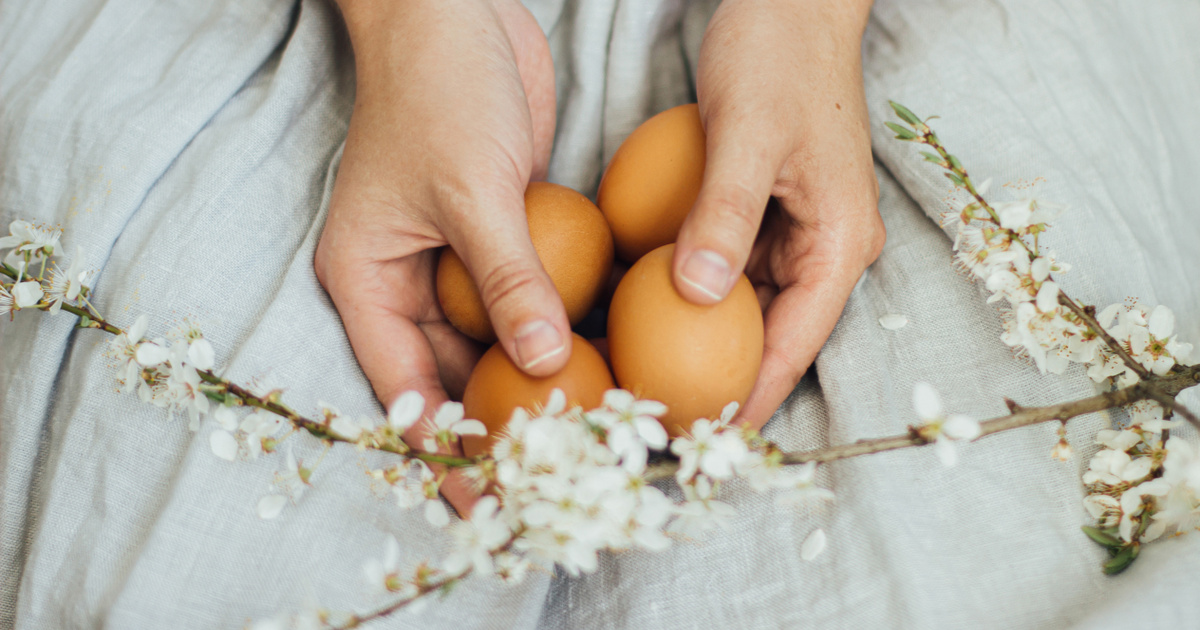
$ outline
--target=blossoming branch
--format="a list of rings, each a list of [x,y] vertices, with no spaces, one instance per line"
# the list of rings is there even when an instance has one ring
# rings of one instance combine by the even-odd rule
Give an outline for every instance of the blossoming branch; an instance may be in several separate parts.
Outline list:
[[[743,477],[754,491],[773,491],[779,504],[796,505],[834,497],[813,483],[817,464],[901,448],[931,445],[946,466],[960,458],[955,445],[997,432],[1124,406],[1133,420],[1125,430],[1103,430],[1096,439],[1105,448],[1093,458],[1083,480],[1088,492],[1084,505],[1098,522],[1084,532],[1111,551],[1105,571],[1118,573],[1137,557],[1141,545],[1171,530],[1182,532],[1200,523],[1200,449],[1169,435],[1174,414],[1195,418],[1174,402],[1178,393],[1200,382],[1200,367],[1190,364],[1192,347],[1173,334],[1174,316],[1165,306],[1114,305],[1099,311],[1068,296],[1055,276],[1070,269],[1040,242],[1062,207],[1031,198],[994,203],[987,200],[988,182],[976,186],[958,158],[947,152],[929,125],[898,104],[892,106],[905,125],[887,122],[899,139],[929,146],[924,158],[944,169],[949,182],[969,196],[962,208],[946,214],[944,221],[956,224],[955,260],[990,291],[989,302],[1003,304],[1004,342],[1031,358],[1042,372],[1059,373],[1080,362],[1094,380],[1111,388],[1093,397],[1043,407],[1025,407],[1009,401],[1010,414],[981,422],[946,411],[931,384],[916,384],[913,407],[919,421],[904,434],[788,454],[753,430],[736,424],[737,405],[730,404],[718,418],[697,418],[687,435],[669,441],[657,419],[667,411],[664,405],[612,389],[597,410],[570,408],[558,390],[539,409],[518,409],[490,453],[473,459],[449,454],[460,435],[481,435],[485,428],[453,401],[428,410],[421,395],[409,391],[392,402],[384,419],[346,416],[326,404],[311,418],[283,404],[281,390],[259,391],[224,378],[211,343],[192,325],[152,338],[144,314],[124,329],[104,318],[89,300],[92,292],[79,249],[65,269],[54,259],[64,234],[58,229],[15,220],[0,247],[9,250],[0,267],[0,317],[25,310],[76,315],[80,328],[101,330],[114,336],[108,352],[119,361],[118,382],[143,401],[186,416],[192,431],[208,430],[208,447],[221,460],[250,460],[280,451],[283,441],[306,433],[330,447],[339,442],[395,454],[396,463],[371,472],[371,478],[387,485],[401,508],[420,509],[429,524],[448,528],[455,548],[445,559],[399,567],[399,540],[386,538],[382,556],[363,565],[369,586],[392,600],[371,612],[334,614],[317,606],[255,623],[255,628],[348,627],[424,602],[428,594],[444,592],[472,573],[495,575],[510,583],[520,581],[532,563],[559,566],[572,575],[596,570],[602,550],[663,550],[676,538],[696,538],[725,523],[735,510],[716,498],[722,482]],[[258,499],[257,514],[276,519],[311,487],[317,463],[298,459],[289,443],[272,492]],[[459,468],[489,495],[478,501],[469,519],[454,522],[438,494],[448,469]],[[417,449],[405,444],[400,435],[419,422],[427,423],[433,436]],[[823,550],[827,537],[819,528],[803,543],[801,555],[810,560]],[[651,483],[670,477],[682,488],[685,500],[676,504]],[[1050,455],[1065,460],[1073,454],[1062,429]],[[903,327],[904,317],[890,314],[884,328]]]

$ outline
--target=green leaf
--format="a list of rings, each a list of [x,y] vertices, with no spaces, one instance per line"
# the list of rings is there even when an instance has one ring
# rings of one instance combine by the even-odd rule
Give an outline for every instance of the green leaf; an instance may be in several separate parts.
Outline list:
[[[90,328],[92,323],[91,318],[85,314],[80,316],[80,319],[78,325],[79,328]]]
[[[225,395],[221,393],[212,391],[202,390],[205,395],[211,400],[219,404],[223,404],[225,400]]]
[[[1129,567],[1137,557],[1139,545],[1132,544],[1123,548],[1111,559],[1103,565],[1103,572],[1107,575],[1114,575],[1120,573]]]
[[[965,189],[965,184],[961,178],[956,173],[952,172],[944,173],[945,177],[954,183],[958,187],[964,187]]]
[[[911,140],[918,137],[916,133],[909,129],[893,122],[888,121],[884,124],[896,134],[896,137],[901,140]]]
[[[894,101],[888,101],[896,115],[906,122],[914,126],[922,124],[922,120],[918,117],[906,107]]]
[[[961,171],[963,166],[956,156],[949,154],[947,156],[947,161],[953,169]]]
[[[1103,546],[1108,547],[1118,547],[1122,545],[1122,541],[1114,536],[1108,534],[1096,527],[1085,526],[1081,528],[1086,535],[1094,541]]]
[[[926,161],[939,165],[939,166],[945,164],[945,160],[941,156],[931,152],[925,151],[920,152],[924,157]]]

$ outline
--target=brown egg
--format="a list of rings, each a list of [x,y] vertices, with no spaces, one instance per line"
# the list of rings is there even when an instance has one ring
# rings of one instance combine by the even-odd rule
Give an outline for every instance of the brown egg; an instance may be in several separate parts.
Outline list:
[[[608,316],[609,355],[617,383],[641,398],[661,401],[669,407],[662,423],[673,437],[688,431],[695,419],[718,417],[724,406],[733,401],[743,405],[757,378],[763,352],[763,320],[758,300],[749,280],[743,275],[725,300],[715,305],[703,306],[689,303],[676,292],[671,277],[671,266],[674,244],[657,248],[639,260],[624,276],[613,297]]]
[[[533,411],[546,403],[553,389],[562,389],[566,395],[568,407],[579,406],[589,410],[601,406],[604,392],[616,387],[607,365],[597,350],[585,339],[573,333],[570,359],[562,370],[550,377],[537,378],[526,375],[512,362],[499,344],[493,346],[483,355],[469,378],[463,399],[465,417],[481,420],[488,429],[489,437],[463,436],[463,446],[467,456],[475,456],[488,451],[516,408],[521,407]]]
[[[613,241],[603,215],[585,196],[569,188],[546,182],[531,182],[525,193],[526,214],[532,243],[545,270],[562,298],[570,323],[575,325],[587,315],[608,281],[613,261]],[[437,272],[437,286],[439,301],[447,318],[458,330],[477,340],[489,343],[496,342],[496,335],[480,294],[463,261],[453,250],[447,247],[442,251]]]
[[[666,110],[649,119],[632,132],[616,151],[603,176],[598,193],[598,203],[613,233],[618,256],[628,262],[634,262],[651,250],[674,241],[700,190],[705,166],[705,136],[696,104],[688,104]]]

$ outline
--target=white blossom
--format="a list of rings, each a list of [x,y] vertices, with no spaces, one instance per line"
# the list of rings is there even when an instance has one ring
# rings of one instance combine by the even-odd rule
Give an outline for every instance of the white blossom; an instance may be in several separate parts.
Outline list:
[[[688,500],[676,509],[676,518],[669,526],[669,530],[683,537],[698,539],[706,535],[711,531],[718,528],[726,528],[736,511],[730,504],[715,500],[697,500]]]
[[[382,559],[372,558],[365,563],[363,568],[368,584],[372,587],[372,591],[379,593],[389,593],[400,598],[408,598],[416,596],[419,591],[417,586],[413,582],[401,579],[399,575],[400,549],[399,543],[394,535],[389,534],[386,539],[384,551]]]
[[[51,305],[48,311],[51,315],[59,313],[63,302],[74,302],[79,296],[88,273],[80,268],[82,261],[82,248],[77,247],[75,255],[67,270],[63,270],[54,263],[51,268],[51,274],[46,291],[47,302]]]
[[[7,315],[12,311],[15,305],[15,300],[11,293],[0,283],[0,317]]]
[[[781,490],[776,496],[775,501],[778,506],[796,506],[801,505],[811,499],[824,500],[834,500],[834,495],[832,491],[815,485],[814,480],[817,466],[816,462],[809,462],[795,467],[787,473],[780,474],[773,485]]]
[[[154,341],[146,341],[137,345],[135,357],[137,361],[142,367],[153,368],[167,362],[171,357],[170,349],[161,338]]]
[[[18,282],[14,284],[11,292],[15,309],[34,307],[40,302],[44,294],[41,284],[35,280],[27,280],[29,281]]]
[[[425,403],[423,396],[417,391],[406,391],[397,397],[388,410],[388,424],[399,433],[403,433],[419,420],[424,409]]]
[[[716,431],[719,427],[718,422],[704,419],[694,421],[689,435],[677,438],[671,443],[671,452],[680,457],[681,462],[676,477],[682,483],[699,471],[715,479],[727,479],[733,476],[734,470],[749,453],[744,440],[735,431]]]
[[[1100,527],[1107,528],[1116,526],[1120,521],[1122,514],[1120,502],[1114,497],[1104,494],[1090,494],[1084,500],[1085,509],[1099,522]]]
[[[427,451],[434,452],[438,450],[438,445],[449,445],[455,442],[459,436],[468,435],[487,436],[487,431],[483,423],[477,420],[463,418],[463,407],[461,403],[446,400],[438,409],[428,422],[430,430],[434,437],[426,439],[424,447]]]
[[[980,424],[975,420],[962,414],[945,415],[939,394],[929,383],[919,382],[914,386],[913,403],[916,414],[924,423],[919,430],[926,440],[934,440],[936,453],[946,467],[954,466],[957,462],[957,456],[954,441],[969,441],[979,437],[981,430]]]
[[[198,370],[210,370],[214,367],[215,359],[215,352],[210,342],[201,337],[193,340],[187,345],[186,362]]]
[[[667,446],[668,438],[667,433],[657,418],[666,412],[666,406],[659,402],[638,400],[628,391],[614,389],[605,393],[603,407],[588,414],[589,419],[608,430],[607,444],[621,459],[626,469],[633,474],[640,474],[645,468],[649,449],[660,450]]]
[[[245,447],[245,452],[250,459],[254,459],[263,452],[263,440],[271,439],[283,426],[283,422],[279,417],[272,413],[264,410],[260,410],[245,417],[237,427],[242,435],[242,442]]]
[[[471,569],[482,574],[491,573],[493,568],[491,553],[510,540],[511,529],[498,518],[499,503],[495,496],[484,496],[478,500],[472,510],[471,518],[454,524],[450,529],[455,541],[455,549],[444,562],[442,567],[448,574],[455,575]]]
[[[436,527],[444,527],[450,523],[449,515],[439,494],[440,484],[435,473],[421,460],[412,460],[407,471],[391,488],[396,496],[398,505],[402,508],[407,509],[423,506],[423,512],[427,522]]]
[[[0,237],[0,249],[15,248],[13,252],[29,252],[35,256],[44,255],[48,256],[53,255],[59,244],[62,233],[61,229],[56,229],[40,226],[36,226],[27,221],[15,220],[10,225],[10,236]]]

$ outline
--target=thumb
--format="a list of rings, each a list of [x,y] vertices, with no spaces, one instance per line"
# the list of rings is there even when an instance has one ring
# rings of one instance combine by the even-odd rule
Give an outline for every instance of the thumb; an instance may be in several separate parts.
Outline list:
[[[706,164],[703,182],[695,204],[682,227],[677,240],[673,269],[676,288],[685,299],[697,304],[714,304],[724,299],[744,269],[755,241],[764,212],[783,162],[782,151],[773,147],[774,139],[756,143],[754,139],[772,138],[770,133],[757,133],[723,121],[719,116],[713,116],[706,128]]]
[[[513,362],[531,376],[545,377],[555,373],[565,365],[570,353],[570,327],[560,295],[544,270],[530,239],[522,194],[516,191],[491,207],[479,206],[457,214],[455,225],[443,227],[443,231],[455,252],[459,255],[479,290],[481,300],[500,342]]]

